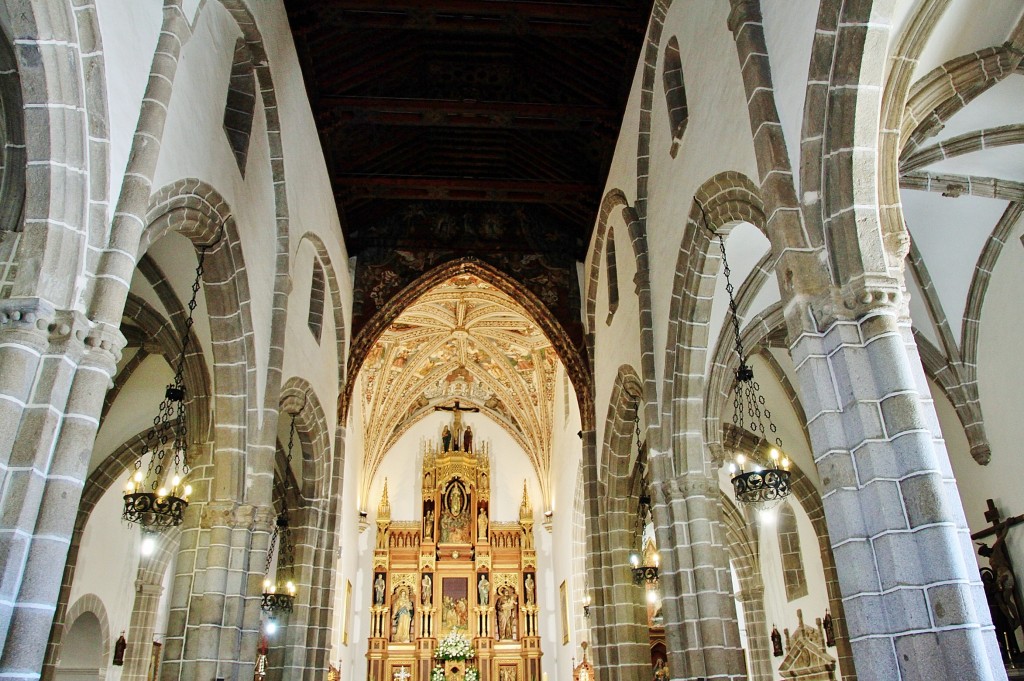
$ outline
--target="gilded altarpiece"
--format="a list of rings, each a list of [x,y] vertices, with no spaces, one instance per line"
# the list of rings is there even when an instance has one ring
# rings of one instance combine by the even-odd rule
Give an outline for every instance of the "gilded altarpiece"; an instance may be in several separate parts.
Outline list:
[[[470,664],[478,667],[482,681],[523,681],[541,678],[536,566],[533,530],[533,511],[525,487],[518,519],[496,520],[490,515],[490,446],[486,442],[452,451],[452,430],[455,443],[462,444],[460,418],[437,441],[423,444],[421,519],[409,521],[392,520],[386,482],[378,511],[371,615],[371,632],[367,656],[369,681],[428,681],[438,641],[451,631],[458,631],[471,640],[477,656]]]

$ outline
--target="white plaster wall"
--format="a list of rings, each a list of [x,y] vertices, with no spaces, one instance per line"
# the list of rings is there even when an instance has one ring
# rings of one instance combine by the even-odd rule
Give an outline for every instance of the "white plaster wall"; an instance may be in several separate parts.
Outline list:
[[[276,257],[275,248],[276,231],[273,182],[271,177],[266,119],[261,99],[257,97],[244,179],[241,175],[223,129],[224,110],[235,43],[241,33],[232,18],[220,3],[207,3],[198,15],[192,37],[183,47],[169,106],[161,153],[154,179],[154,187],[158,188],[182,178],[193,177],[205,181],[219,191],[232,210],[240,237],[246,271],[237,275],[248,284],[255,356],[248,360],[256,365],[256,395],[262,396],[266,379]],[[258,418],[262,421],[262,411],[258,409]]]
[[[595,369],[594,380],[596,441],[600,452],[608,419],[608,405],[620,367],[626,365],[631,366],[642,382],[640,342],[639,300],[634,283],[637,267],[631,239],[620,210],[615,209],[610,216],[608,225],[614,236],[615,242],[617,280],[620,302],[609,326],[607,322],[609,309],[608,289],[609,285],[609,271],[606,265],[607,238],[602,252],[594,254],[600,266],[596,290],[594,360]],[[645,415],[641,414],[642,426]]]
[[[1003,517],[1023,514],[1024,508],[1017,482],[1021,471],[1019,443],[1024,439],[1024,424],[1017,415],[1021,404],[1019,379],[1024,373],[1024,358],[1016,350],[1020,344],[1020,329],[1024,328],[1024,311],[1021,307],[1019,293],[1024,287],[1024,250],[1021,245],[1024,223],[1018,222],[1010,234],[993,271],[982,310],[978,349],[978,376],[981,406],[992,451],[991,461],[986,467],[977,464],[970,455],[967,441],[953,407],[934,384],[930,387],[970,528],[975,532],[989,525],[983,516],[988,498],[993,498]],[[1020,529],[1010,530],[1007,540],[1015,565],[1024,565],[1024,537]]]
[[[99,597],[107,612],[111,645],[123,631],[128,630],[135,594],[135,581],[139,564],[140,530],[119,521],[123,508],[122,492],[116,484],[106,492],[94,508],[83,533],[75,577],[70,593],[69,606],[74,604],[83,595],[91,593]],[[118,681],[122,668],[110,665],[111,651],[104,651],[106,681]]]
[[[162,3],[133,0],[96,0],[95,4],[102,41],[108,113],[110,162],[108,183],[109,199],[111,210],[116,203],[127,163],[134,133],[137,127],[138,117],[162,23]]]
[[[539,603],[553,605],[546,607],[540,625],[543,636],[542,647],[544,651],[543,669],[551,679],[570,679],[572,658],[581,659],[581,633],[575,629],[577,622],[576,611],[582,608],[578,597],[584,587],[574,570],[573,559],[585,549],[576,543],[573,535],[574,507],[577,480],[582,459],[582,441],[577,434],[581,428],[578,404],[573,390],[569,390],[569,418],[565,417],[563,390],[556,391],[554,428],[552,438],[551,488],[552,492],[552,532],[541,531],[551,542],[551,568],[538,573],[540,585],[538,593]],[[568,644],[563,644],[559,584],[566,582],[571,609],[569,613],[570,637]],[[560,366],[557,381],[561,385],[564,368]]]
[[[978,50],[1003,44],[1021,16],[1022,10],[1020,3],[1001,0],[959,0],[951,3],[940,20],[921,55],[913,76],[916,81],[933,69],[954,58]]]
[[[666,18],[662,45],[674,34],[678,39],[687,92],[689,123],[676,159],[670,157],[671,136],[661,76],[663,55],[659,54],[652,114],[651,163],[647,227],[650,252],[656,366],[662,376],[673,281],[679,254],[679,245],[695,191],[703,183],[718,172],[732,170],[746,174],[756,185],[758,178],[750,134],[750,125],[735,44],[726,24],[730,8],[728,0],[711,0],[697,3],[673,3]],[[730,251],[730,257],[741,258],[742,247],[738,241]],[[635,143],[624,135],[619,140],[635,149]]]
[[[97,434],[90,461],[89,467],[90,473],[126,441],[141,433],[147,432],[152,425],[152,420],[157,414],[160,401],[163,399],[165,386],[173,381],[173,372],[165,360],[159,356],[150,356],[141,363],[122,389],[117,399],[112,405]]]
[[[772,84],[776,94],[777,108],[785,139],[787,151],[794,171],[799,171],[800,148],[807,78],[819,7],[819,0],[775,0],[761,3],[764,33],[772,74]],[[799,183],[799,172],[793,176]]]
[[[368,507],[367,501],[359,498],[361,486],[360,474],[364,455],[364,440],[362,430],[358,425],[362,420],[360,408],[362,401],[360,383],[356,381],[348,416],[344,449],[344,477],[339,534],[340,547],[335,578],[334,623],[331,636],[332,646],[330,658],[341,671],[343,678],[363,678],[366,672],[366,654],[369,629],[368,609],[372,601],[370,596],[371,580],[365,579],[360,567],[366,554],[372,554],[375,541],[375,529],[359,532],[359,511]],[[342,642],[344,612],[344,593],[346,580],[353,584],[353,604],[347,645]]]
[[[285,331],[285,346],[283,368],[284,383],[292,376],[301,376],[311,385],[325,413],[326,423],[329,428],[337,422],[337,398],[343,387],[339,378],[339,368],[344,368],[347,357],[338,357],[337,337],[345,331],[335,327],[333,296],[327,280],[324,300],[323,325],[319,342],[315,338],[308,325],[312,276],[315,251],[309,240],[302,240],[292,260],[292,289],[288,298],[288,320]]]

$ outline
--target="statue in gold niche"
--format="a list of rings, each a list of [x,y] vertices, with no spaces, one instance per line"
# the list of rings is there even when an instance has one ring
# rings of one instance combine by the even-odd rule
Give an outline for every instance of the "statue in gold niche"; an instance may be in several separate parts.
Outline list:
[[[454,482],[449,488],[445,498],[445,507],[441,520],[440,542],[461,543],[467,542],[471,539],[468,534],[469,530],[470,520],[465,494],[460,483]]]

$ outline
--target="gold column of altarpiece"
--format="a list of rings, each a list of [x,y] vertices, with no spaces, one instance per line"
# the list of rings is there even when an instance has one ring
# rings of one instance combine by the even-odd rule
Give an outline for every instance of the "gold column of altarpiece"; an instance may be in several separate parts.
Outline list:
[[[518,521],[502,522],[490,518],[490,450],[488,442],[473,444],[471,438],[464,438],[456,415],[454,446],[462,445],[462,450],[454,450],[449,429],[439,441],[423,444],[422,518],[412,521],[392,521],[386,481],[378,510],[376,546],[373,561],[371,624],[368,654],[368,681],[428,681],[437,642],[452,630],[458,630],[471,640],[477,656],[472,663],[481,671],[481,681],[530,681],[541,678],[538,622],[536,560],[533,532],[533,510],[524,485]],[[463,669],[452,677],[461,678]]]

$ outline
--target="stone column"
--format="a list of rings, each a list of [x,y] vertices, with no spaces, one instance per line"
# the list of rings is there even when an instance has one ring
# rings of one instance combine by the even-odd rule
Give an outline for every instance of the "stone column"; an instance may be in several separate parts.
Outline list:
[[[908,681],[943,679],[1003,681],[1006,677],[995,640],[965,518],[909,323],[892,309],[879,304],[863,311],[857,320],[835,320],[819,332],[803,330],[791,346],[815,458],[824,489],[823,502],[842,594],[857,673],[860,678]]]
[[[164,671],[176,678],[191,679],[222,678],[234,681],[251,677],[258,643],[260,623],[260,605],[264,565],[273,515],[272,511],[227,501],[217,501],[207,504],[204,513],[205,537],[200,541],[206,545],[204,566],[201,577],[193,582],[180,659],[168,660]]]
[[[125,652],[124,665],[121,676],[121,681],[147,681],[152,655],[152,645],[158,607],[163,588],[160,583],[148,583],[140,579],[136,581],[136,596],[129,626],[126,636],[128,646]]]
[[[693,472],[665,482],[652,483],[651,490],[654,503],[655,523],[661,563],[661,580],[666,637],[672,679],[690,679],[709,678],[739,681],[746,678],[727,555],[724,546],[718,483],[717,479],[703,473]]]
[[[738,596],[743,606],[750,661],[748,672],[749,681],[772,681],[773,673],[768,642],[770,636],[765,617],[763,582],[757,584],[741,585],[741,590]]]
[[[651,669],[649,629],[647,619],[646,594],[643,586],[634,584],[631,569],[630,556],[634,549],[633,534],[633,521],[636,514],[635,505],[632,514],[626,506],[629,502],[636,503],[635,497],[619,500],[608,500],[605,511],[608,518],[607,549],[608,562],[605,572],[604,597],[601,609],[608,637],[607,664],[601,671],[601,679],[630,681],[649,678]]]
[[[13,402],[20,413],[4,424],[15,429],[14,438],[5,438],[10,448],[0,453],[4,476],[0,512],[0,673],[6,679],[37,679],[41,671],[70,541],[103,399],[125,340],[118,331],[104,327],[93,327],[77,312],[54,312],[43,301],[5,301],[1,315],[0,344],[5,362],[2,381],[6,399],[0,402]]]

